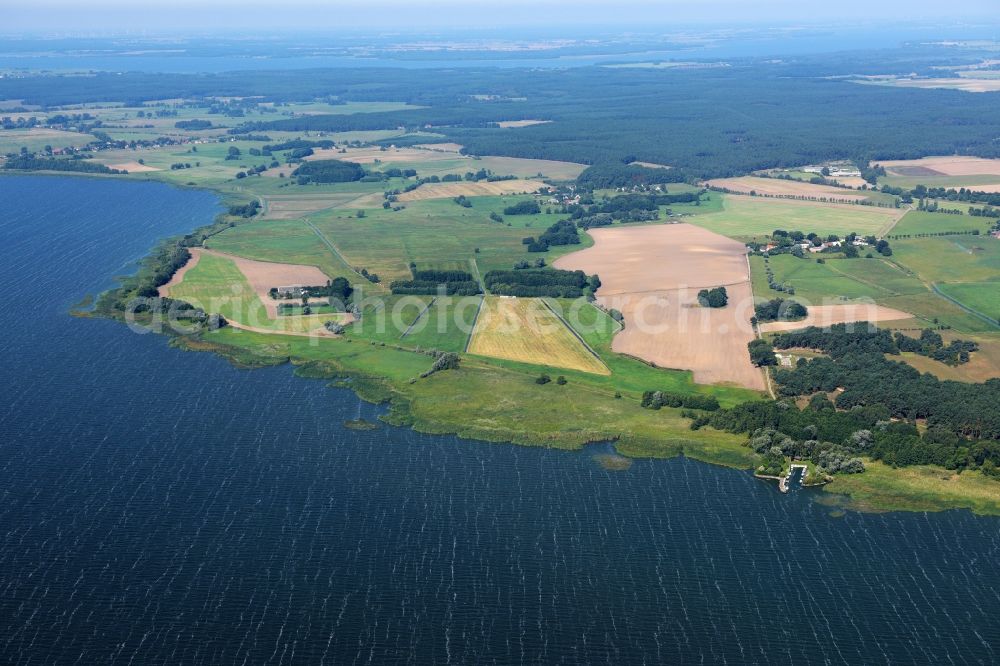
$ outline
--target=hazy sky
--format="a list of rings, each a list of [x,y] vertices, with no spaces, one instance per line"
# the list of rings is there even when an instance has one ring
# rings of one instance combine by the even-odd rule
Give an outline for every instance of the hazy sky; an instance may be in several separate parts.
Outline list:
[[[879,0],[817,0],[533,0],[504,0],[500,2],[475,0],[4,0],[0,33],[65,31],[88,32],[146,31],[153,33],[182,29],[204,32],[232,29],[237,30],[363,28],[430,28],[536,26],[557,29],[561,26],[625,26],[646,27],[696,23],[726,24],[753,21],[772,23],[860,20],[918,20],[942,18],[952,22],[1000,22],[1000,0]]]

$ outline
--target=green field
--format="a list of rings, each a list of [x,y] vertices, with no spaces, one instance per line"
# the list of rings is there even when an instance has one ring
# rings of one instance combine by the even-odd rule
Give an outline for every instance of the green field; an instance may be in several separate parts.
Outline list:
[[[969,216],[918,211],[910,211],[903,217],[891,231],[891,235],[906,235],[937,234],[955,232],[959,233],[977,230],[983,234],[989,229],[991,220],[987,218]],[[945,202],[940,205],[944,208],[953,208],[949,202]],[[955,208],[962,209],[957,204]]]
[[[991,281],[1000,274],[1000,240],[987,236],[952,236],[896,240],[892,241],[893,260],[915,272],[924,280],[931,282]]]
[[[966,307],[975,311],[995,321],[1000,323],[1000,274],[995,281],[990,282],[941,284],[937,285],[940,290]]]
[[[31,152],[43,150],[45,146],[50,146],[54,149],[58,149],[71,146],[83,146],[96,139],[93,135],[74,132],[43,128],[33,128],[31,129],[16,129],[0,130],[0,155],[19,152],[22,147],[26,147]]]
[[[528,253],[521,241],[526,236],[538,235],[563,216],[557,214],[545,215],[505,216],[505,223],[498,223],[488,219],[491,211],[502,212],[504,207],[525,197],[475,197],[472,208],[461,207],[449,199],[412,202],[400,211],[384,210],[380,208],[368,210],[364,218],[357,218],[352,211],[334,211],[316,214],[311,220],[333,242],[351,265],[374,271],[387,283],[393,279],[409,279],[409,264],[414,261],[420,266],[475,259],[481,273],[496,269],[510,269],[517,261],[544,258],[549,264],[562,254],[587,246],[590,237],[581,236],[581,245],[554,248],[546,253]]]
[[[776,255],[768,259],[776,281],[794,287],[796,300],[809,304],[819,305],[845,299],[869,299],[881,305],[911,313],[928,324],[944,324],[961,331],[976,332],[995,330],[992,326],[934,293],[929,283],[914,272],[882,257],[849,259],[841,258],[836,255],[825,255],[823,264],[817,263],[814,256],[799,259],[789,255]],[[769,299],[789,296],[780,292],[770,290],[767,283],[764,260],[760,257],[751,257],[751,271],[754,293],[757,298]]]
[[[898,214],[896,209],[844,204],[823,204],[734,195],[724,196],[723,211],[716,214],[704,215],[693,218],[690,222],[729,237],[747,240],[767,236],[776,229],[799,230],[807,233],[814,232],[822,235],[835,234],[842,236],[852,232],[863,235],[878,234],[891,225]]]
[[[271,220],[251,223],[231,228],[211,238],[205,243],[206,247],[226,253],[257,260],[308,265],[316,266],[330,277],[344,277],[355,283],[361,278],[321,241],[314,231],[301,220]],[[372,285],[364,284],[366,289],[377,289]]]
[[[402,296],[388,295],[367,299],[362,309],[362,319],[348,327],[345,332],[346,337],[358,340],[415,349],[463,352],[474,323],[479,297],[464,299],[434,299],[429,296]]]
[[[170,288],[170,297],[186,301],[211,313],[221,313],[227,320],[248,326],[292,332],[305,332],[320,328],[326,320],[333,318],[332,314],[317,314],[302,316],[283,316],[276,319],[270,318],[262,302],[233,261],[210,254],[203,254],[197,264],[187,272],[182,282]]]

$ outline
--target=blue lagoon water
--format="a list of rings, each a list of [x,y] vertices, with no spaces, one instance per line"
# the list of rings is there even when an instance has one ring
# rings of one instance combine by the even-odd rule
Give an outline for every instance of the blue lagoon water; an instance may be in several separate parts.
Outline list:
[[[390,428],[359,432],[342,427],[347,418],[376,418],[380,409],[320,382],[295,378],[287,367],[244,372],[215,356],[174,350],[162,336],[138,335],[115,322],[72,318],[66,311],[86,293],[104,289],[160,237],[190,229],[212,218],[218,203],[209,195],[157,185],[90,179],[17,177],[0,179],[0,311],[4,348],[0,363],[0,664],[589,663],[871,664],[876,663],[990,664],[1000,662],[1000,521],[967,514],[848,514],[837,518],[805,491],[784,496],[745,473],[684,460],[638,461],[626,472],[605,471],[586,453],[487,444]]]

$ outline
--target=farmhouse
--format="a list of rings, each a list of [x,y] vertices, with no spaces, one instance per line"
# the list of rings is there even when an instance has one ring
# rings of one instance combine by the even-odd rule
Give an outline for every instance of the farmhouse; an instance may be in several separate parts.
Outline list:
[[[279,298],[296,298],[302,296],[304,289],[304,285],[290,285],[286,286],[280,286],[275,289]]]

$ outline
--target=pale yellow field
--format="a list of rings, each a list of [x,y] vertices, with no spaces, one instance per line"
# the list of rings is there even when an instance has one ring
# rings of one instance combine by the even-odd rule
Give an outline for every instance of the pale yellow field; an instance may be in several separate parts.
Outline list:
[[[829,200],[834,201],[857,201],[865,199],[863,195],[839,188],[793,180],[745,176],[736,178],[718,179],[708,181],[708,185],[723,188],[730,191],[746,194],[753,192],[761,195],[803,197]]]
[[[139,173],[161,171],[161,169],[145,165],[135,161],[129,161],[115,164],[108,164],[109,168],[115,169],[124,170],[130,173]]]
[[[518,120],[516,121],[501,121],[497,123],[501,128],[518,128],[541,124],[544,124],[552,122],[551,120]]]
[[[962,78],[939,78],[917,79],[897,79],[891,80],[891,84],[900,87],[953,89],[973,93],[982,93],[1000,91],[1000,79],[982,78],[960,77]]]
[[[909,160],[891,160],[877,162],[893,175],[905,176],[914,175],[955,176],[990,175],[1000,176],[1000,159],[991,159],[967,156],[940,156]]]
[[[765,333],[791,331],[813,326],[823,328],[839,324],[866,321],[874,323],[912,319],[913,315],[902,311],[870,303],[859,303],[855,304],[812,306],[808,308],[808,316],[800,321],[779,321],[760,324],[761,331]]]
[[[610,375],[608,368],[595,356],[586,347],[540,299],[487,296],[484,300],[467,351],[473,354],[558,368],[563,368],[604,375]]]
[[[438,152],[455,153],[460,153],[463,147],[461,144],[450,142],[443,142],[439,143],[434,143],[416,144],[412,147]]]
[[[533,193],[546,184],[541,181],[533,180],[509,180],[493,182],[463,182],[431,183],[425,184],[414,190],[400,194],[397,199],[402,202],[410,202],[430,199],[453,198],[461,195],[468,196],[497,196],[510,194]]]

